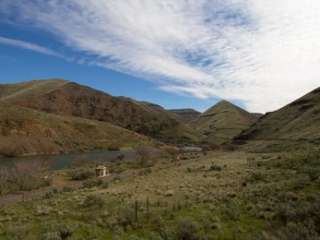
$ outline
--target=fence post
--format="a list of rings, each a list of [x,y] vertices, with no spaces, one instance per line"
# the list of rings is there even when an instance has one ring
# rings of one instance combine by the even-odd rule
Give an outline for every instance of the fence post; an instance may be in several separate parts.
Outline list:
[[[138,202],[136,199],[135,204],[135,208],[134,206],[135,210],[135,221],[138,222],[138,209],[139,205],[138,207]]]
[[[147,216],[148,221],[150,217],[150,204],[149,199],[148,197],[146,202]]]

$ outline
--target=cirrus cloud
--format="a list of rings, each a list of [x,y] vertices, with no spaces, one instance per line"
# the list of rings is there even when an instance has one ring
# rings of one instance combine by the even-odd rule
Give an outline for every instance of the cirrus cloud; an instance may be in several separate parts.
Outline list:
[[[199,98],[216,97],[232,100],[241,100],[250,111],[270,111],[280,107],[307,92],[319,86],[320,74],[319,66],[320,62],[320,2],[316,0],[301,1],[297,0],[159,0],[152,1],[144,0],[50,0],[46,1],[36,0],[2,0],[0,4],[0,13],[6,18],[14,17],[22,23],[27,23],[56,35],[62,43],[88,56],[96,65],[140,76],[155,81],[163,91],[189,94]]]
[[[0,36],[0,44],[2,44],[17,47],[29,50],[43,54],[44,54],[61,58],[65,58],[64,56],[52,50],[45,47],[41,46],[40,45],[28,42],[10,38],[8,38]]]

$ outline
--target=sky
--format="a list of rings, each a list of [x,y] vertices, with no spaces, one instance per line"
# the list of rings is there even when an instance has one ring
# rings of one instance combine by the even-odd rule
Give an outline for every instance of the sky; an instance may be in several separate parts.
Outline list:
[[[62,78],[90,86],[117,96],[126,96],[159,104],[167,108],[193,108],[203,111],[221,99],[226,99],[253,112],[264,112],[273,111],[320,86],[320,0],[152,0],[0,0],[0,64],[1,72],[0,83],[11,83],[33,79]]]

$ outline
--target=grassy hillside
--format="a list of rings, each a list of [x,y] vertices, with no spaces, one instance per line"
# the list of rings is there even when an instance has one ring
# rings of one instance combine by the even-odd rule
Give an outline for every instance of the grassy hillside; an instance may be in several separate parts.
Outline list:
[[[180,122],[170,113],[159,107],[155,107],[149,104],[141,103],[125,97],[114,97],[100,91],[84,86],[75,83],[62,80],[40,80],[20,84],[8,85],[0,85],[0,101],[51,113],[67,116],[73,116],[107,122],[111,123],[166,142],[192,142],[197,140],[192,130]]]
[[[34,95],[45,94],[64,85],[68,83],[68,82],[63,80],[57,79],[54,79],[46,81],[36,80],[14,84],[0,84],[0,100],[3,101],[14,101],[15,99],[19,99],[24,98],[33,97]]]
[[[0,104],[0,155],[16,156],[25,155],[54,154],[75,151],[86,151],[113,147],[127,147],[153,143],[148,138],[125,129],[107,123],[73,117],[67,117],[50,114],[16,106]]]
[[[237,139],[246,140],[320,140],[320,87],[310,93],[277,111],[267,114],[261,118],[250,128],[242,133]]]
[[[222,101],[217,104],[200,115],[199,119],[192,123],[198,132],[199,131],[203,136],[203,140],[209,143],[220,144],[225,143],[229,141],[234,137],[241,133],[243,130],[248,128],[252,124],[256,121],[257,117],[255,114],[248,113],[248,112],[226,101]]]
[[[173,109],[168,111],[172,112],[171,113],[175,114],[176,117],[182,122],[187,124],[198,119],[201,114],[201,113],[193,109]]]
[[[25,201],[19,200],[8,202],[6,196],[0,197],[0,240],[24,239],[40,240],[49,239],[64,239],[131,240],[135,239],[144,240],[233,240],[268,240],[272,239],[291,240],[319,240],[320,206],[320,173],[319,152],[267,154],[248,154],[244,152],[208,152],[206,156],[186,154],[179,160],[170,157],[162,159],[150,158],[148,167],[143,167],[133,161],[110,162],[108,168],[112,170],[111,176],[104,178],[95,178],[91,175],[81,181],[72,178],[74,172],[81,171],[94,172],[95,165],[85,165],[77,169],[61,171],[49,174],[53,176],[52,185],[48,188],[34,192]]]

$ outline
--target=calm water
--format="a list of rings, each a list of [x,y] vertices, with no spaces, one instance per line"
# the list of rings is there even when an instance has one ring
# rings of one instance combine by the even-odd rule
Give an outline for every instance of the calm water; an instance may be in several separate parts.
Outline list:
[[[136,153],[132,150],[123,150],[119,151],[98,151],[86,153],[68,154],[63,155],[45,156],[36,156],[26,157],[12,158],[0,157],[0,168],[11,167],[17,167],[23,170],[24,169],[36,168],[40,168],[50,170],[59,170],[73,167],[78,166],[89,163],[101,163],[115,160],[119,160],[119,156],[122,155],[124,160],[132,160],[136,159]]]

